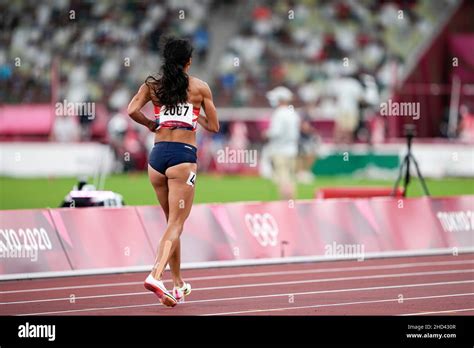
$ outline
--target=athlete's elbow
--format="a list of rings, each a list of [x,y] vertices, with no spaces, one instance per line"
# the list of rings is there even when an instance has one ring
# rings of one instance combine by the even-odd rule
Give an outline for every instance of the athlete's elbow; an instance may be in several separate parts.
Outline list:
[[[219,124],[214,124],[216,125],[209,125],[209,131],[214,133],[218,133],[220,128]]]
[[[127,108],[127,114],[131,117],[132,117],[137,114],[140,110],[140,109],[135,106],[131,105],[130,104]]]

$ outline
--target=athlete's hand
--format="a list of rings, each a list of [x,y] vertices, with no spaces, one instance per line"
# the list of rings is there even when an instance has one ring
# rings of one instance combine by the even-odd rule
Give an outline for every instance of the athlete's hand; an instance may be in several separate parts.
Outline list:
[[[156,122],[146,117],[141,111],[144,105],[150,101],[150,93],[147,85],[145,83],[140,86],[140,88],[137,93],[132,99],[129,104],[127,108],[127,112],[132,119],[136,122],[147,127],[150,131],[155,132],[158,127]]]
[[[155,121],[151,120],[148,119],[147,126],[147,127],[151,132],[155,132],[158,126],[158,125]]]

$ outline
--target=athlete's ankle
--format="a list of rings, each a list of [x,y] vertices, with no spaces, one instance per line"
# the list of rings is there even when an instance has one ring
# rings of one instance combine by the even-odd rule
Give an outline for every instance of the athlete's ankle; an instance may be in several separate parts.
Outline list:
[[[153,270],[150,275],[156,280],[159,281],[163,280],[162,279],[162,275],[160,275],[156,274]]]
[[[174,282],[174,286],[178,288],[180,288],[184,286],[184,281],[181,279],[176,280]]]

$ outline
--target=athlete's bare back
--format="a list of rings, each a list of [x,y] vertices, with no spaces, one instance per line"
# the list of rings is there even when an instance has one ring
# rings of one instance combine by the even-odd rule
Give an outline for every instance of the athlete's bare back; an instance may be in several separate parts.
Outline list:
[[[188,102],[192,104],[194,108],[199,108],[203,107],[207,114],[209,110],[205,109],[210,106],[209,103],[212,99],[209,87],[207,83],[193,76],[189,76],[188,98]],[[182,142],[196,146],[196,133],[191,131],[180,129],[161,128],[156,131],[155,142],[162,141],[167,141]],[[153,102],[159,105],[156,101],[156,97],[153,95],[153,91],[150,91],[150,97]]]

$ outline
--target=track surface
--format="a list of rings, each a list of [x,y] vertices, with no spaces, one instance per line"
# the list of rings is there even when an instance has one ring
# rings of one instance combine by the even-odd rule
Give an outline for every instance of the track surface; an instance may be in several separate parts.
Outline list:
[[[155,295],[144,289],[143,284],[146,274],[136,273],[11,281],[0,282],[0,314],[7,315],[429,315],[474,315],[474,254],[465,254],[457,256],[448,255],[440,256],[412,257],[366,260],[362,262],[354,261],[341,261],[207,269],[183,270],[183,278],[192,284],[194,290],[185,303],[170,309],[159,304]],[[165,285],[171,287],[169,280]]]

